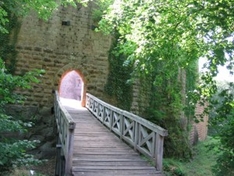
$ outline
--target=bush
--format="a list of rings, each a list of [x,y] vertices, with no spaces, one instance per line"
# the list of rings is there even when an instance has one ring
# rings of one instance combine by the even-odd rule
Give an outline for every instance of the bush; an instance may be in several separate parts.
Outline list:
[[[170,159],[166,158],[168,159],[164,159],[163,162],[164,169],[165,173],[166,176],[185,176],[185,174],[183,170],[181,165],[182,163],[176,160]]]
[[[217,165],[214,168],[214,172],[215,172],[217,176],[222,176],[224,175],[229,176],[233,176],[234,174],[234,147],[233,149],[234,143],[234,127],[233,129],[234,123],[234,110],[232,110],[232,111],[226,120],[226,122],[222,124],[220,124],[221,132],[219,133],[221,141],[220,149],[222,152],[222,154],[218,157],[217,161]]]
[[[223,175],[230,176],[234,175],[234,147],[233,149],[234,143],[234,89],[234,84],[230,82],[222,85],[218,85],[218,92],[214,97],[212,103],[214,104],[212,113],[210,113],[210,126],[212,129],[212,135],[216,137],[220,138],[220,145],[218,146],[220,151],[222,151],[219,157],[218,156],[217,164],[214,168],[214,172],[218,175]]]
[[[23,89],[31,89],[30,83],[36,83],[40,81],[35,77],[41,73],[41,71],[37,71],[29,72],[22,76],[14,76],[8,73],[7,72],[4,62],[0,59],[0,159],[1,157],[0,163],[0,167],[1,173],[7,170],[11,167],[22,165],[26,166],[30,164],[36,163],[40,162],[38,160],[34,159],[32,155],[27,154],[27,150],[32,149],[37,141],[33,141],[23,140],[18,139],[14,136],[18,136],[27,132],[27,128],[32,126],[32,122],[24,122],[16,118],[19,117],[13,117],[6,114],[4,107],[8,104],[18,103],[22,103],[25,98],[15,92],[15,90],[20,88]]]

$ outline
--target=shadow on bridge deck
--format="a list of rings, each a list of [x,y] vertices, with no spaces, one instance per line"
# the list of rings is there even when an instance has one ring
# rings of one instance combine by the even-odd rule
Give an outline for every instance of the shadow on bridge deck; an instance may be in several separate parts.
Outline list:
[[[112,133],[85,108],[80,106],[80,102],[76,100],[67,99],[61,98],[62,103],[76,123],[76,126],[74,140],[74,146],[73,157],[72,172],[74,176],[136,176],[143,176],[152,175],[161,176],[162,174],[153,167],[150,163],[145,160],[136,152],[121,140],[114,134]]]

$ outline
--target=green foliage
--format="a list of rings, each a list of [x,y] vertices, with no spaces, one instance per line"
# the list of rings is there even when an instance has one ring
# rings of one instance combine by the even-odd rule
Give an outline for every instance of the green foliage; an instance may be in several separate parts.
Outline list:
[[[4,108],[7,104],[20,103],[25,99],[14,91],[19,88],[23,89],[27,89],[31,88],[30,83],[38,83],[37,77],[41,71],[29,72],[22,76],[14,76],[6,72],[5,63],[0,59],[0,159],[1,157],[0,166],[0,170],[2,171],[6,170],[10,167],[14,166],[31,164],[34,163],[38,163],[38,160],[35,159],[30,155],[26,153],[27,150],[32,149],[37,141],[32,141],[15,139],[13,134],[21,135],[27,132],[27,128],[31,128],[32,124],[31,122],[24,122],[20,120],[16,117],[8,116],[4,110]]]
[[[194,157],[189,161],[191,162],[182,163],[183,167],[183,172],[184,170],[185,175],[202,176],[204,175],[211,176],[215,175],[215,172],[213,172],[213,168],[219,163],[217,163],[217,159],[219,156],[221,151],[220,150],[217,146],[220,144],[220,140],[208,136],[206,140],[204,141],[199,142],[194,148]]]
[[[213,169],[213,172],[216,173],[217,176],[224,176],[222,175],[229,176],[233,176],[234,174],[234,161],[233,152],[227,150],[227,148],[223,148],[224,150],[220,156],[218,157],[217,162],[218,162]]]
[[[163,165],[164,167],[165,175],[168,176],[185,176],[184,172],[182,168],[182,163],[177,161],[178,160],[168,159],[164,159]]]
[[[4,11],[6,15],[3,19],[3,17],[0,19],[7,21],[2,27],[4,27],[4,31],[2,30],[0,30],[0,43],[2,44],[0,47],[0,55],[1,57],[5,62],[9,72],[14,73],[15,69],[16,60],[16,56],[17,52],[16,53],[15,45],[19,27],[20,25],[17,20],[16,16],[10,12],[7,6],[6,8],[6,3],[9,2],[5,0],[2,2],[3,4],[1,9],[4,10]]]
[[[3,33],[7,33],[9,32],[6,25],[9,23],[7,22],[11,22],[11,18],[12,14],[15,18],[16,15],[17,17],[26,15],[30,10],[34,10],[39,13],[38,14],[40,18],[47,19],[52,12],[57,6],[56,2],[52,0],[49,1],[47,0],[34,1],[28,0],[14,0],[10,1],[6,0],[2,0],[0,3],[0,27],[1,25],[0,32]]]
[[[7,13],[1,6],[0,11],[0,32],[3,33],[7,33],[8,32],[4,27],[6,24],[7,23],[10,21],[7,19]]]
[[[221,154],[223,152],[217,147],[220,143],[220,140],[212,137],[207,136],[209,137],[204,141],[200,142],[195,146],[193,152],[194,152],[193,157],[188,161],[182,161],[177,159],[167,158],[164,159],[163,163],[165,174],[167,176],[178,176],[182,175],[187,176],[193,175],[191,176],[205,176],[203,175],[210,176],[217,175],[217,172],[212,169],[216,168],[219,164],[219,162],[217,162],[217,160]],[[222,175],[226,175],[228,174],[224,174]]]
[[[169,133],[170,134],[166,140],[166,155],[173,155],[179,157],[189,157],[191,152],[188,145],[186,134],[187,136],[186,125],[181,127],[180,123],[181,113],[183,106],[182,95],[181,93],[182,85],[178,78],[180,68],[191,68],[189,63],[193,63],[197,58],[198,52],[196,45],[195,36],[191,35],[192,31],[185,30],[191,25],[185,17],[187,17],[186,12],[182,13],[176,5],[180,5],[170,1],[168,3],[155,3],[155,1],[127,1],[123,3],[115,1],[115,3],[108,9],[106,14],[99,24],[102,31],[106,33],[117,30],[121,36],[118,39],[120,53],[124,53],[127,57],[125,62],[134,65],[134,70],[132,74],[132,78],[136,77],[144,80],[148,90],[150,93],[149,107],[146,112],[146,116],[152,121],[168,129]],[[184,23],[180,22],[185,19]],[[189,41],[185,41],[188,37]]]
[[[108,34],[118,31],[120,35],[118,38],[119,48],[119,52],[125,54],[127,62],[134,64],[134,69],[132,76],[150,80],[151,100],[148,112],[151,120],[167,128],[170,134],[166,140],[166,155],[168,150],[175,150],[168,153],[173,156],[181,157],[190,156],[189,144],[186,137],[188,135],[190,118],[197,103],[200,102],[202,106],[209,102],[208,108],[212,108],[213,101],[211,101],[211,97],[217,90],[213,77],[218,74],[217,66],[227,64],[227,68],[233,74],[233,36],[234,16],[234,2],[229,0],[199,1],[192,1],[188,0],[182,1],[167,0],[163,1],[145,0],[142,1],[132,0],[127,1],[114,1],[113,5],[108,8],[103,18],[99,23],[99,29]],[[197,70],[195,65],[201,57],[207,58],[210,63],[205,66],[209,69],[201,76],[201,82],[195,85],[196,75],[194,72]],[[222,119],[226,119],[229,112],[232,106],[231,97],[227,94],[223,94],[227,101],[223,103],[223,107],[217,113],[222,114]],[[180,70],[186,70],[187,74],[186,89],[184,92],[183,81],[177,78],[181,76]],[[181,123],[181,113],[182,109],[186,109],[186,113],[188,119]],[[186,108],[183,105],[190,105]]]
[[[186,67],[186,92],[184,93],[188,94],[192,91],[194,91],[196,89],[198,77],[198,61],[195,60],[193,63],[192,61],[189,67]],[[191,97],[188,96],[185,101],[186,105],[184,109],[185,115],[191,119],[193,119],[190,117],[194,117],[195,110],[193,106],[190,106],[191,101]]]
[[[0,153],[1,158],[0,165],[1,171],[6,170],[13,166],[22,166],[22,165],[26,166],[30,164],[38,164],[39,162],[39,160],[35,159],[32,155],[26,154],[26,151],[35,147],[35,143],[39,142],[37,141],[19,140],[2,140],[2,142],[0,142],[0,147],[1,155]]]
[[[219,147],[222,152],[217,161],[218,163],[214,168],[214,172],[218,175],[230,175],[230,176],[234,174],[234,148],[233,150],[234,142],[234,108],[234,90],[233,86],[230,85],[233,83],[229,83],[221,84],[219,83],[217,86],[217,92],[212,99],[212,111],[210,114],[210,126],[212,133],[213,136],[220,138],[221,144],[220,142]]]
[[[103,15],[108,7],[112,4],[114,0],[97,0],[99,1],[94,1],[95,5],[95,7],[93,11],[92,12],[92,18],[94,21],[95,22],[99,22],[102,18]]]
[[[1,0],[0,5],[0,33],[7,33],[9,32],[6,27],[6,24],[10,21],[9,18],[13,15],[19,17],[27,15],[31,10],[37,12],[39,18],[46,20],[51,16],[52,12],[56,9],[61,5],[65,6],[69,5],[76,6],[77,3],[81,3],[81,4],[85,5],[91,0],[34,0],[36,1],[28,0],[10,0],[12,1],[6,0]]]
[[[132,101],[132,84],[128,81],[131,77],[130,75],[132,71],[132,65],[128,65],[124,64],[126,57],[125,55],[118,52],[120,47],[117,42],[114,42],[109,54],[109,73],[107,83],[105,86],[105,90],[107,94],[113,97],[117,100],[117,105],[118,107],[126,110],[130,110]]]

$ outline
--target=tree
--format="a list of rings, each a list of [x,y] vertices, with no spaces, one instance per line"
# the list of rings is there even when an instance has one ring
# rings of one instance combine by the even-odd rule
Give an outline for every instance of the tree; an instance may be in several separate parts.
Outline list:
[[[234,151],[233,147],[234,145],[234,130],[233,125],[234,127],[234,108],[230,107],[229,104],[230,102],[234,103],[234,88],[230,89],[230,83],[228,82],[218,82],[217,87],[217,93],[213,96],[212,101],[214,102],[211,111],[209,118],[210,118],[210,128],[212,133],[211,134],[214,138],[220,139],[220,143],[219,147],[220,151],[221,154],[219,155],[217,164],[215,165],[214,170],[217,175],[233,175],[234,173]]]
[[[2,0],[0,3],[0,32],[4,33],[8,33],[9,32],[5,27],[5,26],[9,21],[9,13],[18,17],[27,15],[31,10],[36,11],[40,19],[41,18],[47,20],[50,16],[53,11],[58,7],[62,5],[64,6],[69,5],[76,6],[76,3],[81,3],[85,6],[89,0],[37,0],[33,1],[29,0],[10,0],[12,1],[6,0]]]
[[[149,109],[151,120],[165,127],[169,130],[169,136],[166,140],[166,154],[179,157],[185,157],[190,155],[189,144],[187,139],[188,125],[181,126],[180,117],[185,102],[190,106],[185,107],[187,118],[198,102],[202,105],[209,101],[209,105],[204,112],[208,113],[215,103],[212,99],[212,95],[217,91],[216,81],[212,78],[218,74],[218,66],[226,64],[232,75],[233,73],[233,40],[234,14],[234,0],[211,0],[200,1],[185,0],[181,1],[173,0],[158,1],[152,0],[116,0],[106,11],[102,19],[99,23],[99,29],[105,33],[117,33],[121,36],[118,38],[119,44],[113,52],[128,56],[124,64],[134,64],[133,76],[149,79],[151,83],[149,86],[152,94]],[[202,57],[207,58],[209,62],[206,66],[209,69],[201,76],[200,81],[196,80],[196,76],[187,78],[186,85],[187,89],[184,96],[182,90],[184,85],[178,79],[181,70],[186,70],[187,76],[195,73],[197,60]],[[221,115],[217,119],[226,121],[233,109],[233,96],[227,92],[221,95],[227,98],[218,112]],[[230,89],[234,84],[230,84]],[[186,96],[186,100],[182,99]],[[189,117],[186,121],[190,121]]]

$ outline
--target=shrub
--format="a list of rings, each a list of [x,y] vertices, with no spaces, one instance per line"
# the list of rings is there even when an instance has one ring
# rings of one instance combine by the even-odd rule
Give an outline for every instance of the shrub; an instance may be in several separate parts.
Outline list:
[[[15,137],[13,137],[27,132],[26,128],[32,126],[32,122],[24,122],[16,118],[19,117],[13,117],[6,114],[4,107],[8,104],[18,103],[22,103],[25,98],[15,92],[15,90],[20,88],[23,89],[31,89],[30,83],[38,83],[39,81],[36,76],[42,72],[38,71],[29,72],[22,76],[14,76],[8,73],[7,72],[4,62],[0,59],[0,159],[1,157],[0,163],[0,167],[1,173],[9,169],[10,167],[22,165],[27,166],[27,165],[39,162],[38,160],[34,159],[32,155],[27,154],[27,149],[32,149],[37,141],[20,140]]]

